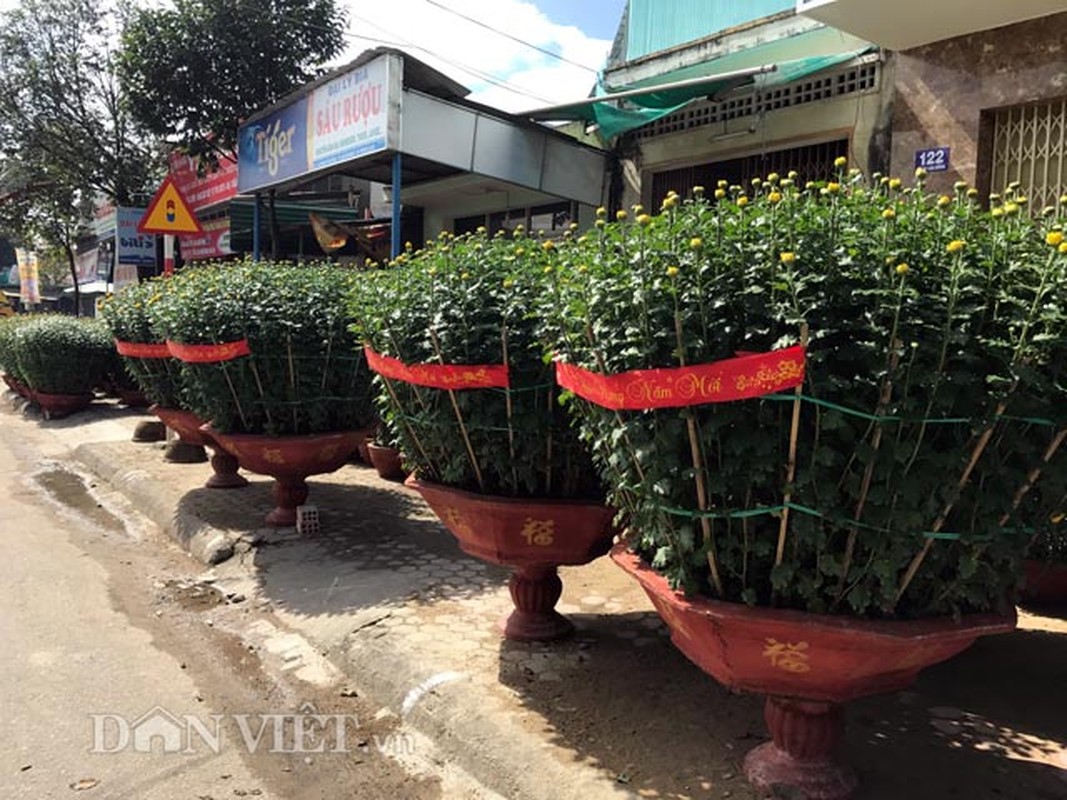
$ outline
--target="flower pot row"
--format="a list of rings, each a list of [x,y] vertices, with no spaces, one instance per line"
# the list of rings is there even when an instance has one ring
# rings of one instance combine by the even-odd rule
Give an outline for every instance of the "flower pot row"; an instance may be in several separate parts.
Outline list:
[[[665,197],[659,214],[599,211],[594,231],[544,241],[525,234],[447,236],[347,282],[347,308],[337,309],[337,274],[241,267],[179,276],[151,316],[157,339],[177,344],[187,401],[223,448],[284,484],[293,463],[312,470],[323,452],[298,455],[251,439],[329,435],[364,428],[376,414],[416,475],[410,481],[469,554],[512,567],[513,612],[503,628],[514,639],[552,638],[569,629],[553,608],[560,591],[558,565],[583,563],[608,551],[616,532],[626,532],[612,558],[641,582],[685,655],[727,686],[767,694],[766,717],[773,741],[748,756],[745,773],[762,789],[786,783],[804,798],[845,798],[855,778],[828,757],[843,728],[842,702],[907,685],[922,667],[949,658],[981,635],[1012,629],[1012,598],[1030,542],[1063,535],[1067,424],[1062,388],[1067,338],[1054,298],[1067,295],[1067,246],[1060,220],[1024,218],[1017,186],[985,213],[965,185],[943,198],[880,176],[868,180],[841,164],[831,180],[802,186],[790,175]],[[317,317],[309,321],[284,300],[293,283],[310,281]],[[291,482],[279,492],[279,508],[302,490]],[[344,404],[359,394],[359,413]]]

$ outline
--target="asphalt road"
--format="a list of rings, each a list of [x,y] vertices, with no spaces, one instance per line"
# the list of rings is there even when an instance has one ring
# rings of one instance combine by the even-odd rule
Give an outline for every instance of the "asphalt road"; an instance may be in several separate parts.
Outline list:
[[[305,685],[267,667],[266,660],[236,632],[242,625],[269,623],[267,611],[230,604],[195,579],[203,570],[115,496],[96,496],[63,458],[71,439],[63,430],[14,422],[5,397],[0,414],[0,478],[7,489],[0,507],[0,716],[4,745],[0,750],[0,796],[6,800],[58,798],[123,800],[220,800],[237,797],[289,800],[320,798],[458,798],[432,775],[417,775],[374,748],[377,742],[393,742],[389,720],[374,721],[375,707],[341,687]],[[129,434],[118,426],[103,435]]]

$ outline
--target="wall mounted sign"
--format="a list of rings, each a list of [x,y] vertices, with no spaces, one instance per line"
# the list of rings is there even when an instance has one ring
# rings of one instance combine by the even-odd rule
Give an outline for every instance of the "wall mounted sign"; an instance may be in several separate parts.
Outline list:
[[[950,147],[935,147],[918,150],[915,155],[915,168],[924,168],[928,172],[940,172],[947,171],[950,166]]]

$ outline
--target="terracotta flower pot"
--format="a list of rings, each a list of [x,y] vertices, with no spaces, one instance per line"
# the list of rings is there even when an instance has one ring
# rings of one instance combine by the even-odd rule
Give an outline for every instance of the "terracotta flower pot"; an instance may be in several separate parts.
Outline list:
[[[93,399],[93,394],[54,394],[34,391],[29,395],[25,395],[37,403],[44,413],[46,419],[51,419],[64,417],[88,407]]]
[[[1036,604],[1060,607],[1067,607],[1067,563],[1050,562],[1035,560],[1028,560],[1024,563],[1025,573],[1025,584],[1020,595],[1024,601]]]
[[[701,598],[689,598],[671,589],[667,581],[620,543],[610,553],[613,560],[639,581],[670,630],[672,641],[692,662],[727,687],[766,695],[765,719],[773,740],[755,748],[745,757],[745,777],[762,792],[778,785],[792,787],[804,800],[846,800],[858,784],[852,769],[831,759],[844,731],[843,703],[866,695],[900,690],[912,684],[922,668],[944,661],[970,646],[979,636],[1010,631],[1015,627],[1015,613],[968,615],[958,622],[948,617],[909,621],[879,621],[749,606]]]
[[[357,452],[361,460],[366,464],[373,467],[369,452],[369,445],[371,440],[369,436],[364,436],[357,442]]]
[[[212,449],[211,462],[213,473],[205,483],[206,488],[219,489],[240,488],[247,485],[247,480],[238,473],[238,460],[223,449],[206,431],[201,430],[205,422],[192,412],[180,409],[167,409],[154,404],[150,409],[168,427],[175,431],[183,442],[192,447],[199,447],[201,454],[206,446]]]
[[[150,409],[164,424],[178,435],[178,440],[169,446],[164,455],[165,460],[175,463],[201,463],[209,459],[204,448],[209,439],[198,430],[203,421],[190,412],[174,409],[162,408],[154,404]]]
[[[372,441],[365,441],[369,459],[381,478],[389,480],[403,480],[409,473],[403,468],[400,451],[394,448],[377,444]]]
[[[569,635],[574,625],[554,609],[563,588],[557,570],[559,565],[582,565],[609,551],[615,531],[613,524],[614,510],[601,504],[575,501],[507,498],[481,495],[416,479],[413,475],[405,482],[419,493],[457,540],[462,551],[485,561],[514,568],[508,586],[516,609],[501,623],[505,638],[523,641],[546,641]]]
[[[203,429],[239,462],[246,470],[275,478],[273,496],[276,507],[266,516],[266,525],[278,527],[290,527],[296,524],[296,508],[304,503],[308,495],[307,476],[333,472],[344,465],[358,443],[358,435],[355,431],[297,436],[272,436],[248,434],[222,434],[206,424]]]

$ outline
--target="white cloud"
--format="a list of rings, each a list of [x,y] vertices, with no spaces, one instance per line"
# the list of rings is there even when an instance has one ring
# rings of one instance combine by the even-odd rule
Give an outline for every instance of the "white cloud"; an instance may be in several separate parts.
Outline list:
[[[539,52],[461,18],[423,0],[386,0],[374,4],[352,0],[341,0],[350,13],[349,48],[339,63],[346,61],[386,40],[472,89],[471,99],[512,112],[586,97],[595,80],[594,72]],[[575,27],[553,23],[533,2],[518,0],[438,0],[457,11],[593,70],[601,68],[611,44],[609,40],[591,38]],[[497,85],[483,76],[489,76],[505,86]]]

